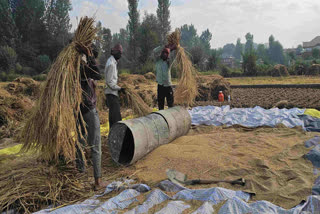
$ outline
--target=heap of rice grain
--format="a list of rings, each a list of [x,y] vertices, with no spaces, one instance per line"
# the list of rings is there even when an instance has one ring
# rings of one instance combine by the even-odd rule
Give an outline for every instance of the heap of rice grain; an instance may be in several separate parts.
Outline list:
[[[190,59],[187,55],[183,47],[180,46],[180,42],[181,34],[178,29],[169,35],[167,39],[169,45],[176,45],[177,49],[176,57],[174,61],[178,69],[179,73],[179,81],[176,89],[174,95],[174,99],[176,104],[181,105],[190,106],[194,103],[195,99],[198,94],[197,82],[196,80],[197,72],[195,68],[194,68]]]
[[[76,50],[77,44],[90,48],[96,34],[97,30],[94,26],[94,18],[85,17],[81,19],[72,42],[66,47],[61,52],[52,66],[49,73],[43,88],[39,99],[32,113],[31,117],[27,120],[20,137],[23,144],[22,151],[34,150],[39,152],[41,158],[48,160],[57,159],[61,154],[67,160],[75,160],[76,144],[79,144],[78,139],[77,130],[80,130],[79,120],[83,121],[80,109],[80,104],[82,100],[82,91],[80,83],[80,67],[81,55]]]

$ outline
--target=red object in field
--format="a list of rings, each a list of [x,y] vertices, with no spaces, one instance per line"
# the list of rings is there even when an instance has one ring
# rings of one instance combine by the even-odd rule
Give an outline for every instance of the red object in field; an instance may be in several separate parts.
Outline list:
[[[224,95],[221,90],[220,92],[219,90],[218,101],[220,102],[224,102]]]

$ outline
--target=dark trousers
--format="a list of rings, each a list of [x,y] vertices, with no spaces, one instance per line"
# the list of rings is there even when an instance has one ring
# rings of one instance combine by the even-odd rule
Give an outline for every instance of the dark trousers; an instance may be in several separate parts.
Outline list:
[[[100,122],[98,113],[96,109],[96,108],[89,110],[88,112],[83,115],[84,122],[86,123],[87,135],[84,134],[86,134],[84,130],[83,124],[80,122],[81,124],[81,128],[82,136],[86,138],[86,139],[81,138],[80,134],[78,133],[79,142],[81,147],[89,146],[91,150],[91,156],[93,165],[94,173],[94,177],[96,178],[100,178],[101,176],[101,143],[100,126]],[[81,153],[80,149],[77,144],[76,149],[76,154],[77,158],[76,161],[77,167],[81,172],[85,171],[85,165],[84,160],[83,153]]]
[[[172,87],[170,86],[166,87],[158,84],[158,106],[159,110],[163,110],[164,108],[165,98],[166,98],[168,106],[169,107],[173,107],[174,100]]]
[[[109,109],[109,126],[110,130],[113,124],[117,122],[122,120],[121,114],[120,111],[120,106],[119,97],[111,94],[106,94],[106,104]]]

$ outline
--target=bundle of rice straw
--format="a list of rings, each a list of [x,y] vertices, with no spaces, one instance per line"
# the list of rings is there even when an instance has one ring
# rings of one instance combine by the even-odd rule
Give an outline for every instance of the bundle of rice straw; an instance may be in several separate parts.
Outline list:
[[[177,46],[177,50],[176,57],[174,61],[179,71],[179,76],[180,78],[176,89],[174,95],[174,99],[176,104],[181,105],[190,106],[194,103],[195,99],[198,94],[197,82],[196,81],[197,72],[195,68],[194,68],[190,59],[186,54],[184,48],[180,46],[180,42],[181,34],[177,28],[176,31],[170,34],[167,39],[169,45],[173,45],[173,44]]]
[[[49,73],[43,88],[39,99],[32,113],[31,117],[27,120],[20,137],[23,146],[22,151],[34,150],[38,151],[41,158],[48,160],[57,159],[61,155],[67,160],[75,160],[75,146],[78,142],[77,130],[81,129],[78,120],[83,120],[80,110],[80,104],[82,100],[82,91],[80,83],[80,69],[81,55],[76,50],[76,45],[80,44],[90,49],[92,41],[94,40],[97,31],[95,27],[93,18],[85,17],[81,19],[72,42],[66,47],[61,52],[52,66]]]
[[[126,106],[130,108],[134,113],[136,115],[140,117],[145,116],[151,113],[152,111],[152,110],[144,101],[140,96],[140,95],[136,93],[133,89],[133,86],[126,84],[124,96],[124,101]]]

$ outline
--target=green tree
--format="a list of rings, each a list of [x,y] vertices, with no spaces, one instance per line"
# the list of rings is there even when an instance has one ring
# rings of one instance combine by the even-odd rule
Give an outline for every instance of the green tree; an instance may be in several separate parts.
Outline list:
[[[15,15],[14,16],[19,35],[21,39],[21,44],[17,48],[18,58],[21,63],[30,67],[34,66],[34,61],[37,56],[44,53],[48,50],[48,46],[46,41],[49,39],[44,20],[45,5],[43,0],[29,0],[27,1],[19,1],[16,7]]]
[[[17,55],[14,49],[8,46],[0,46],[0,70],[4,71],[5,73],[9,73],[10,71],[14,71],[14,68],[16,64],[17,56]]]
[[[219,52],[219,51],[215,49],[211,49],[210,52],[208,59],[208,68],[209,70],[213,70],[217,68],[220,61],[221,52]]]
[[[269,38],[269,57],[271,61],[271,63],[276,64],[283,64],[285,63],[285,59],[283,51],[283,48],[279,41],[275,41],[275,39],[272,34]]]
[[[3,46],[7,45],[12,47],[16,47],[17,32],[14,20],[12,13],[12,9],[9,4],[9,1],[5,0],[1,0],[0,3],[0,26],[1,24],[0,31],[0,46]]]
[[[312,49],[312,54],[313,58],[318,59],[320,58],[320,50],[316,48]]]
[[[243,62],[242,66],[243,68],[243,72],[245,76],[256,76],[257,74],[256,57],[256,55],[254,51],[250,51],[252,52],[247,52],[243,54]]]
[[[205,57],[204,55],[204,51],[202,47],[200,45],[196,45],[194,46],[190,49],[191,59],[193,63],[193,64],[197,65],[198,69],[199,68],[201,67],[201,63],[202,63]]]
[[[257,58],[263,60],[263,62],[268,64],[270,60],[269,61],[268,49],[264,46],[266,45],[260,44],[257,47]]]
[[[158,0],[157,16],[159,23],[159,31],[161,44],[164,45],[166,42],[166,35],[170,32],[171,28],[170,19],[170,12],[169,8],[171,3],[170,2],[169,0]]]
[[[185,24],[180,28],[181,34],[181,44],[183,47],[187,47],[189,49],[194,46],[197,42],[199,38],[198,39],[197,31],[194,26],[193,24],[189,25]]]
[[[51,58],[55,58],[56,56],[61,50],[68,42],[70,38],[69,32],[71,28],[69,12],[72,8],[71,5],[70,0],[45,0],[45,8],[46,8],[44,16],[44,20],[46,28],[49,34],[48,45],[48,53]]]
[[[140,28],[139,45],[141,49],[141,54],[139,58],[140,63],[145,63],[150,55],[151,55],[153,49],[159,45],[160,39],[158,33],[157,17],[155,15],[146,13],[141,24]]]
[[[302,45],[298,45],[298,46],[296,50],[296,55],[300,55],[303,51],[303,49]]]
[[[127,26],[129,34],[129,54],[131,62],[132,70],[135,70],[136,68],[137,61],[138,57],[138,41],[139,19],[138,4],[138,0],[128,0],[128,5],[129,9],[128,16],[129,14],[128,26]]]
[[[241,55],[243,52],[244,46],[241,42],[240,38],[238,38],[237,41],[234,51],[233,55],[237,60],[241,60],[241,56],[243,55]]]
[[[203,31],[200,37],[200,41],[202,45],[203,46],[206,53],[207,54],[209,54],[210,50],[211,47],[210,42],[212,38],[212,35],[210,31],[209,30],[208,28],[207,30]]]
[[[249,33],[248,32],[245,36],[246,39],[245,50],[246,53],[249,53],[253,51],[253,35]]]
[[[233,56],[233,54],[235,51],[235,45],[231,43],[229,44],[224,45],[222,51],[223,49],[223,55]]]
[[[105,64],[106,64],[107,60],[110,55],[112,43],[113,36],[112,38],[111,30],[108,28],[102,27],[102,25],[100,21],[97,24],[98,31],[97,34],[96,46],[99,52],[98,61],[102,68]]]

